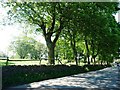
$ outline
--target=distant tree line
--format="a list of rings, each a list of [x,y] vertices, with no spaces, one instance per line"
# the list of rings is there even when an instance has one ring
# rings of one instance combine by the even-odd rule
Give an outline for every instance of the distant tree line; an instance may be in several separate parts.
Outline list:
[[[9,57],[7,56],[9,55],[7,55],[2,51],[0,51],[0,59],[5,58]]]
[[[32,38],[25,36],[21,36],[23,37],[17,37],[17,40],[16,38],[13,42],[12,40],[10,47],[9,45],[9,50],[13,52],[13,53],[18,55],[19,57],[19,58],[23,59],[27,58],[32,59],[41,59],[41,57],[45,57],[43,58],[47,57],[47,49],[44,44],[41,43]]]

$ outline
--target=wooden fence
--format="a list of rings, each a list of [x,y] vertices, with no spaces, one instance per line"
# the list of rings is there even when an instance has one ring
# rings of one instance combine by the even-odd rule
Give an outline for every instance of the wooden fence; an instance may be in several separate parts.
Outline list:
[[[25,60],[19,59],[9,59],[9,57],[1,59],[0,60],[6,60],[6,67],[8,64],[8,62],[14,61],[18,62],[16,61],[39,61],[40,66],[41,65],[41,61],[44,60],[49,60],[45,58],[41,58],[40,60],[27,60],[23,59]],[[58,63],[59,61],[61,65],[63,63],[58,59],[54,59],[57,60],[58,60]]]

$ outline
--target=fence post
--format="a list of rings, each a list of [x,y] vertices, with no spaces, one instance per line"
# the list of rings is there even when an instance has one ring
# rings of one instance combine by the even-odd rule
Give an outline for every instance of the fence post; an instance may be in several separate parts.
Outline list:
[[[40,60],[39,65],[41,65],[42,58],[38,59]]]
[[[6,66],[8,65],[9,57],[7,57]]]

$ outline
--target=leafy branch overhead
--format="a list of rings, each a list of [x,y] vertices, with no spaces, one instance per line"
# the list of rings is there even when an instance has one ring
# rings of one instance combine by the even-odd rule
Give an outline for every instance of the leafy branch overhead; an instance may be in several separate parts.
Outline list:
[[[72,2],[15,2],[13,3],[8,3],[12,8],[11,13],[18,19],[16,20],[21,20],[29,22],[31,24],[37,25],[37,27],[36,31],[38,32],[42,32],[43,35],[45,39],[48,50],[48,55],[49,63],[51,64],[55,64],[55,57],[56,51],[55,47],[57,48],[60,42],[58,41],[67,41],[67,44],[71,47],[70,52],[72,52],[75,62],[76,60],[76,66],[78,63],[78,54],[84,55],[84,60],[87,60],[88,64],[90,64],[90,58],[95,60],[97,57],[101,60],[104,59],[108,60],[109,58],[113,58],[113,56],[116,56],[116,53],[119,47],[120,41],[119,43],[120,37],[120,32],[119,25],[116,21],[113,15],[116,14],[119,9],[118,4],[117,2],[98,2],[100,3],[94,2],[76,2],[78,3]],[[63,40],[58,40],[58,39],[62,39]],[[62,43],[62,44],[66,45],[63,43]],[[80,50],[77,49],[79,48]]]

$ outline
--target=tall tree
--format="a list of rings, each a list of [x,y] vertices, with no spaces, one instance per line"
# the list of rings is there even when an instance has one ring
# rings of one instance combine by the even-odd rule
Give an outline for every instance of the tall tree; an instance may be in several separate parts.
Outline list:
[[[23,59],[27,58],[28,54],[31,50],[32,49],[32,45],[30,43],[27,39],[26,37],[22,38],[19,38],[14,41],[12,41],[10,47],[9,45],[9,50],[16,52],[20,57],[22,59]]]
[[[77,23],[73,23],[77,26],[81,28],[78,29],[80,33],[82,33],[86,48],[86,55],[88,59],[88,64],[90,64],[90,60],[89,58],[92,52],[92,57],[95,58],[102,49],[104,52],[104,49],[105,48],[108,49],[108,46],[104,46],[103,44],[109,45],[112,41],[112,37],[109,37],[114,34],[110,32],[113,31],[115,31],[117,28],[116,24],[118,23],[114,20],[113,14],[116,13],[116,8],[118,4],[119,3],[104,3],[91,2],[87,3],[83,3],[80,5],[79,6],[80,9],[77,10],[81,10],[75,14],[73,15],[77,15],[75,20],[76,22]],[[112,52],[116,46],[116,44],[113,49],[112,47]],[[116,40],[114,44],[118,42]],[[105,41],[108,39],[108,40],[106,43]],[[105,47],[104,48],[102,48],[101,46]]]
[[[15,16],[19,17],[17,16],[22,16],[22,18],[28,21],[33,24],[36,24],[38,27],[37,31],[42,31],[43,34],[48,48],[48,52],[49,62],[51,64],[55,64],[54,55],[54,49],[57,41],[63,28],[64,28],[65,19],[65,15],[68,14],[69,10],[68,8],[67,10],[67,4],[65,3],[56,3],[40,2],[27,2],[19,3],[21,2],[17,2],[13,3],[10,3],[10,4],[13,8],[14,13],[17,13],[17,15]]]
[[[17,53],[21,59],[27,58],[36,59],[41,59],[42,55],[47,53],[46,50],[46,49],[45,45],[39,42],[32,38],[26,36],[22,36],[20,37],[16,37],[16,40],[12,41],[10,47],[9,45],[9,50],[15,52],[13,53]]]
[[[56,60],[58,57],[58,59],[71,61],[73,59],[73,55],[72,51],[69,40],[62,37],[61,36],[56,44],[55,53],[56,51]]]
[[[92,52],[92,57],[94,57],[95,58],[98,54],[99,53],[108,49],[109,49],[107,46],[110,45],[111,42],[115,40],[117,41],[117,39],[111,39],[113,34],[111,31],[116,31],[116,23],[114,19],[113,21],[113,14],[116,13],[116,8],[118,4],[116,3],[101,3],[94,2],[80,3],[82,2],[74,3],[61,3],[59,2],[53,3],[43,2],[45,3],[39,2],[25,2],[21,3],[15,2],[17,3],[9,3],[11,4],[13,8],[13,12],[17,14],[17,18],[22,16],[22,19],[29,21],[29,23],[38,25],[37,26],[37,31],[42,31],[42,33],[46,41],[46,42],[48,49],[49,63],[51,64],[55,64],[54,55],[54,51],[56,43],[60,35],[61,31],[66,29],[66,26],[70,26],[68,29],[66,34],[70,34],[69,37],[71,34],[71,40],[74,40],[71,42],[71,46],[73,46],[73,50],[74,54],[73,54],[75,58],[77,57],[76,50],[76,37],[75,35],[77,30],[78,30],[79,35],[76,36],[83,35],[82,36],[82,40],[83,38],[86,48],[85,48],[87,59],[88,57],[88,64],[90,64],[90,60],[89,58]],[[106,45],[106,47],[102,47],[103,43],[102,45],[103,42],[105,46]],[[115,49],[116,46],[111,50],[115,51]],[[106,39],[108,39],[107,43],[106,40]]]

